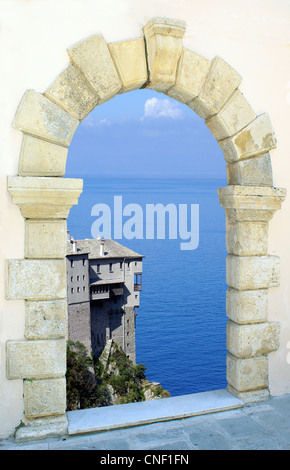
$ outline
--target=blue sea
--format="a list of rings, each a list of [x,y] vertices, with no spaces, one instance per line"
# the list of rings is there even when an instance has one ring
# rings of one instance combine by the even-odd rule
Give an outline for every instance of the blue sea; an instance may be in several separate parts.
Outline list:
[[[129,204],[137,204],[144,210],[144,239],[118,239],[117,241],[140,254],[144,255],[141,300],[136,322],[136,362],[146,365],[146,375],[148,379],[159,383],[174,396],[219,389],[226,387],[226,315],[225,298],[227,290],[225,264],[226,253],[225,240],[225,218],[224,211],[219,204],[217,188],[226,186],[226,180],[185,177],[142,177],[114,178],[93,176],[84,178],[84,189],[77,206],[72,207],[68,220],[68,229],[75,238],[92,238],[91,228],[97,217],[90,215],[94,204],[103,203],[110,207],[112,215],[112,231],[113,233],[114,196],[122,196],[123,207]],[[175,205],[178,212],[179,204],[186,204],[189,209],[192,204],[199,205],[199,244],[195,250],[180,250],[180,243],[184,241],[179,238],[170,240],[166,229],[165,239],[145,239],[146,222],[145,211],[146,204],[159,204],[166,205],[170,203]],[[124,223],[130,217],[124,217]],[[188,222],[190,231],[190,216]]]

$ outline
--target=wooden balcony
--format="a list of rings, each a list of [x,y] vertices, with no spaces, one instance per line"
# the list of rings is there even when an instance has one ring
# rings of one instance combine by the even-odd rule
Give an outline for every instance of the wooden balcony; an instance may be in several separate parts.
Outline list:
[[[115,280],[109,280],[103,279],[105,280],[99,280],[91,283],[90,288],[90,300],[101,300],[108,299],[114,296],[119,296],[123,295],[123,287],[122,285],[125,281],[117,279]]]

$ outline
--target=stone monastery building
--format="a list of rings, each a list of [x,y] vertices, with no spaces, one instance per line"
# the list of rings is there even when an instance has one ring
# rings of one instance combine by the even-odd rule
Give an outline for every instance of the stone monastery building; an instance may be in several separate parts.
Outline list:
[[[68,310],[68,336],[70,340],[83,342],[90,354],[91,350],[96,357],[100,356],[108,339],[112,339],[120,345],[130,359],[134,362],[136,358],[135,349],[135,322],[140,302],[140,292],[142,288],[142,264],[143,256],[136,253],[111,239],[95,239],[75,240],[71,237],[67,244],[67,288]]]

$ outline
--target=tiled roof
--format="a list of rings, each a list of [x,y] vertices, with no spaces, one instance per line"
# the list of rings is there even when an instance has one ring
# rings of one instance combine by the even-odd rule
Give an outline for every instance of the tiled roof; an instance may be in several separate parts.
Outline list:
[[[67,247],[67,255],[88,254],[89,259],[95,259],[118,258],[143,258],[143,255],[141,255],[111,239],[86,239],[82,240],[75,240],[77,248],[77,252],[73,252],[73,244],[68,240]],[[100,253],[100,249],[101,241],[104,242],[104,254],[103,257]]]

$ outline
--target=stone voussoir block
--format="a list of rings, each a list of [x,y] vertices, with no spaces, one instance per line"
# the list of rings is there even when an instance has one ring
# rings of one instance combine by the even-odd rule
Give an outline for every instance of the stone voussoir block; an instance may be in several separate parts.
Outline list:
[[[67,227],[66,220],[62,219],[54,219],[50,220],[46,219],[43,220],[39,219],[26,219],[25,224],[25,258],[62,258],[66,257],[67,239]]]
[[[263,289],[244,291],[239,291],[230,287],[226,293],[226,312],[229,319],[238,324],[249,324],[266,322],[268,318],[268,289]]]
[[[149,83],[148,87],[160,92],[164,92],[174,84],[176,79],[177,66],[182,52],[182,39],[185,32],[185,22],[178,20],[156,17],[148,22],[143,29],[146,43],[148,68],[149,70]]]
[[[242,93],[237,89],[231,96],[219,112],[205,121],[206,124],[217,141],[234,135],[245,127],[255,119],[256,115]]]
[[[276,256],[242,256],[228,255],[226,259],[226,281],[229,286],[238,290],[253,290],[279,286],[280,280],[280,259]]]
[[[269,153],[261,155],[252,158],[242,160],[232,164],[228,164],[227,169],[227,176],[229,185],[246,185],[259,187],[266,186],[272,187],[273,185],[272,167],[270,154]]]
[[[6,345],[7,361],[7,379],[32,379],[55,378],[64,377],[66,370],[66,339],[52,339],[50,340],[43,340],[27,341],[23,340],[15,341],[8,341]]]
[[[39,418],[45,416],[64,415],[66,408],[66,382],[64,378],[60,378],[58,379],[48,379],[24,381],[24,394],[25,414],[26,418],[31,419]]]
[[[122,82],[122,87],[119,92],[120,94],[141,88],[148,79],[148,75],[144,37],[130,40],[111,43],[108,46],[117,70]]]
[[[218,113],[231,95],[239,86],[242,80],[241,76],[228,64],[220,57],[216,57],[211,61],[211,66],[204,84],[198,97],[187,104],[193,110],[202,118],[207,118]]]
[[[45,92],[45,96],[76,118],[81,121],[93,110],[99,100],[98,97],[87,84],[78,71],[70,64],[66,68],[54,81]]]
[[[41,94],[33,90],[27,90],[24,95],[18,107],[13,123],[14,127],[26,133],[63,146],[68,147],[79,124],[77,119]]]
[[[268,388],[268,359],[264,356],[244,359],[238,358],[229,353],[227,356],[227,378],[228,384],[232,386],[236,390],[240,392],[263,389]]]
[[[258,117],[242,130],[232,137],[219,141],[219,144],[224,154],[224,157],[227,163],[233,163],[245,158],[253,157],[260,154],[264,154],[275,148],[277,144],[277,140],[269,117],[266,112]]]
[[[19,164],[19,176],[31,176],[35,177],[40,176],[63,176],[65,173],[65,169],[68,150],[67,148],[29,135],[23,135]]]
[[[280,325],[276,322],[269,322],[246,325],[239,325],[230,320],[227,325],[227,350],[234,356],[240,358],[246,358],[258,356],[263,356],[279,348],[279,343]]]
[[[25,335],[26,339],[34,340],[41,339],[46,339],[65,338],[67,335],[67,299],[62,300],[42,301],[25,301]]]
[[[31,300],[49,300],[66,298],[66,259],[50,259],[46,260],[30,259],[26,259],[18,260],[7,260],[7,298],[14,300],[18,299]]]
[[[95,34],[73,45],[67,49],[67,52],[73,65],[80,73],[84,77],[91,88],[96,94],[99,99],[98,105],[99,104],[110,99],[120,91],[122,84],[110,53],[108,45],[104,38],[101,34]]]
[[[176,81],[174,85],[166,91],[167,95],[185,104],[189,102],[198,96],[205,81],[207,75],[209,71],[211,62],[209,60],[186,48],[183,48],[180,60],[179,61],[177,70]]]

